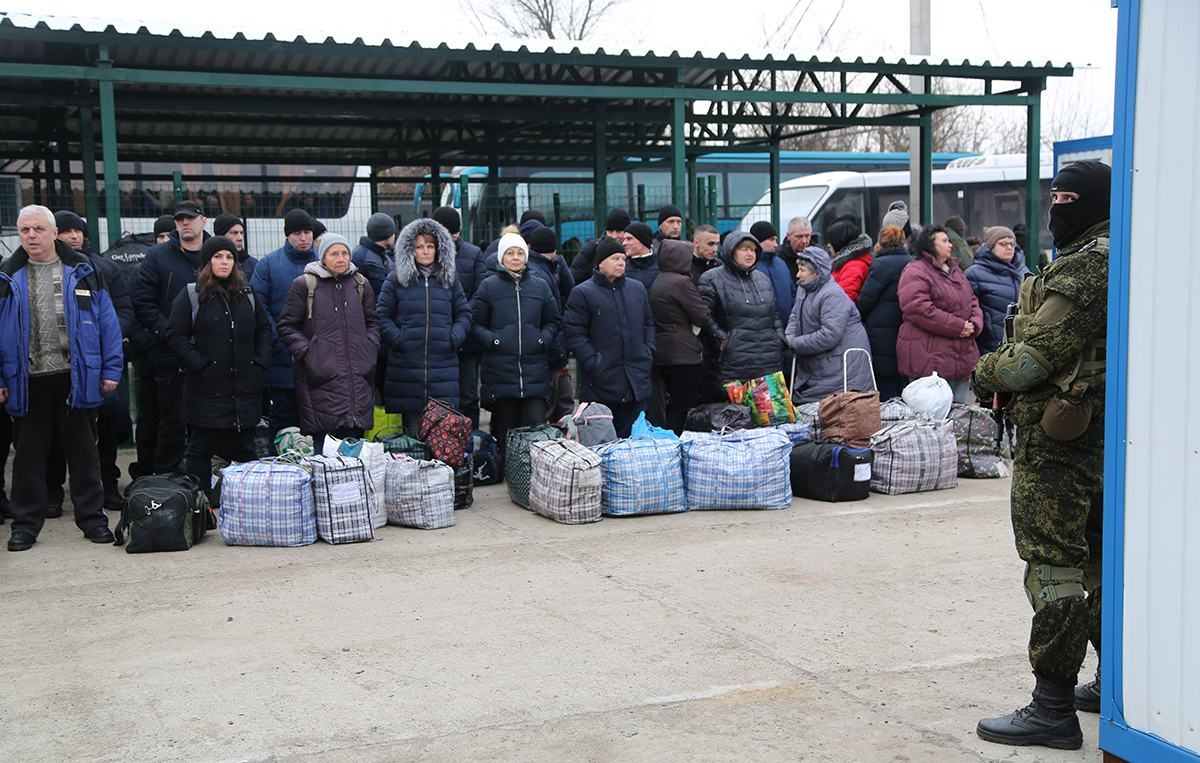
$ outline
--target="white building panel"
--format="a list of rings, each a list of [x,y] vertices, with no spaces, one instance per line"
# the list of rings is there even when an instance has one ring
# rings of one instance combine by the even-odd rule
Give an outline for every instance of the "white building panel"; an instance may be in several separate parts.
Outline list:
[[[1196,130],[1200,120],[1200,4],[1192,0],[1144,0],[1141,4],[1138,50],[1131,217],[1126,489],[1123,694],[1125,719],[1131,728],[1151,733],[1180,747],[1200,752],[1200,543],[1200,265],[1197,247],[1188,243],[1200,221],[1200,139]]]

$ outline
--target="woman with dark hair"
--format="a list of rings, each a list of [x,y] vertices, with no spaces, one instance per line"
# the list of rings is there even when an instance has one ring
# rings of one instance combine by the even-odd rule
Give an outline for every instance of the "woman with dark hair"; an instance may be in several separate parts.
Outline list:
[[[214,455],[236,462],[254,460],[254,434],[262,409],[263,375],[272,358],[272,335],[264,304],[254,297],[238,264],[238,246],[225,236],[209,237],[202,247],[196,283],[183,290],[173,301],[166,338],[168,347],[186,370],[184,385],[184,413],[188,427],[184,467],[207,491],[211,485],[211,460]]]
[[[889,225],[880,230],[878,247],[865,282],[856,303],[869,339],[876,379],[881,399],[888,400],[899,395],[904,384],[897,363],[897,340],[902,318],[898,294],[898,286],[901,273],[912,260],[907,247],[907,236],[902,227]]]
[[[936,372],[950,383],[956,402],[968,402],[970,376],[980,357],[975,339],[983,328],[983,315],[977,298],[953,254],[954,247],[943,227],[934,225],[923,228],[914,245],[916,259],[905,267],[899,280],[898,293],[903,319],[898,336],[897,350],[899,373],[912,380]]]
[[[852,302],[857,302],[872,263],[872,254],[873,244],[869,236],[861,232],[854,217],[847,216],[839,218],[829,225],[826,230],[827,247],[832,258],[832,278],[845,292]]]
[[[378,303],[379,326],[389,351],[383,395],[385,408],[390,413],[402,413],[405,433],[416,438],[420,414],[431,397],[457,408],[459,401],[459,352],[471,330],[471,311],[463,289],[457,278],[456,251],[449,231],[434,219],[422,218],[409,223],[399,232],[395,248],[395,271],[385,282]]]
[[[326,434],[340,438],[359,437],[373,425],[374,395],[374,373],[379,351],[380,337],[374,294],[370,284],[352,262],[349,242],[337,234],[325,233],[318,246],[318,260],[307,264],[302,275],[294,280],[289,290],[277,325],[280,338],[292,356],[301,432],[313,436],[315,450],[320,453]]]

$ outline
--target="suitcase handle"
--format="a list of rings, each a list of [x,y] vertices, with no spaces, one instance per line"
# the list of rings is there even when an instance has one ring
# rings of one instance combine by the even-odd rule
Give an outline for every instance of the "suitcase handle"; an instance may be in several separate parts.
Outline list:
[[[877,383],[875,377],[871,353],[867,350],[863,348],[850,348],[845,350],[842,357],[843,371],[843,392],[848,392],[848,358],[851,352],[860,352],[865,354],[872,378],[873,390],[878,391]],[[793,359],[793,374],[794,376],[795,359]]]

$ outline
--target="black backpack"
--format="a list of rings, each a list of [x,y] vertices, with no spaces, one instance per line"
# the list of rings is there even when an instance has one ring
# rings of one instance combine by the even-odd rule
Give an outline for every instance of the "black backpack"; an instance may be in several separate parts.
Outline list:
[[[137,553],[187,550],[201,539],[209,527],[215,524],[206,494],[191,475],[176,474],[172,475],[151,475],[137,479],[129,489],[121,520],[115,530],[115,545],[123,545],[125,530],[129,535],[128,553]]]

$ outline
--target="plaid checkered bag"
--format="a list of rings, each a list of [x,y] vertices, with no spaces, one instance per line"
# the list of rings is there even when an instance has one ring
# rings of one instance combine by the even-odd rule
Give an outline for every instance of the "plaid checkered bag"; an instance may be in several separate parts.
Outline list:
[[[292,547],[313,544],[317,537],[316,519],[311,472],[300,466],[272,458],[244,463],[234,463],[223,471],[222,497],[219,518],[219,528],[223,541],[228,545],[270,546]]]
[[[531,478],[529,495],[530,509],[561,524],[578,524],[594,522],[601,520],[601,494],[602,490],[601,457],[581,443],[564,439],[554,439],[530,443]]]
[[[349,456],[313,456],[305,459],[303,465],[313,472],[313,488],[318,537],[331,544],[352,543],[374,539],[372,519],[372,490],[369,477],[362,459]]]
[[[893,495],[953,488],[957,483],[958,453],[952,423],[945,420],[936,422],[923,419],[915,419],[887,425],[872,437],[870,446],[874,453],[871,483],[871,491]]]
[[[416,460],[430,460],[430,452],[425,443],[418,439],[404,434],[402,430],[397,431],[385,430],[375,435],[375,441],[382,444],[388,454],[404,455]]]
[[[386,496],[388,520],[389,524],[422,529],[439,529],[455,525],[454,508],[454,469],[439,461],[419,461],[399,456],[388,465],[386,480]]]
[[[789,460],[793,445],[787,434],[773,428],[731,431],[724,434],[683,432],[681,445],[686,502],[689,510],[733,510],[784,509],[792,504]]]
[[[427,402],[418,424],[418,435],[426,444],[434,458],[456,469],[464,464],[464,454],[470,451],[471,437],[473,426],[471,419],[442,401],[430,398]]]
[[[881,403],[880,409],[881,423],[881,428],[893,423],[920,418],[927,418],[917,412],[900,397],[896,397]]]
[[[603,489],[601,503],[604,516],[625,516],[676,513],[686,511],[680,443],[678,439],[639,438],[622,440],[597,446],[594,450],[602,458]]]
[[[531,427],[512,428],[508,431],[504,468],[504,476],[510,500],[523,508],[530,508],[529,501],[531,467],[530,460],[530,447],[533,442],[562,438],[562,431],[550,425],[540,425]]]

